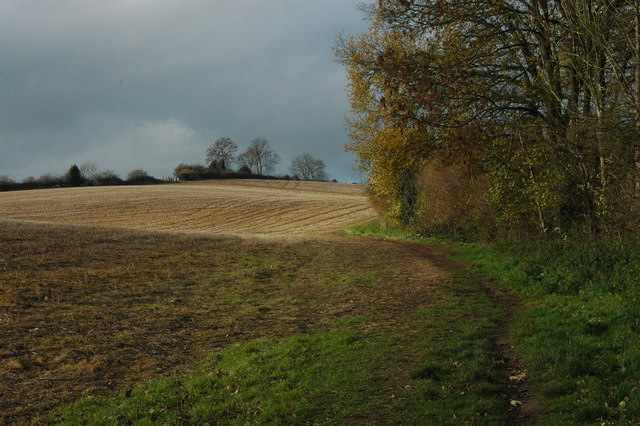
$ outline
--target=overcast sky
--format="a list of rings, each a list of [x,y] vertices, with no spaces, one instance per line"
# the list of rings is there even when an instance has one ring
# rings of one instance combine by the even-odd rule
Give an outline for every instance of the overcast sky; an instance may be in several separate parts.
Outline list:
[[[177,163],[205,163],[205,150],[217,137],[228,136],[244,149],[254,137],[266,137],[283,161],[276,172],[285,174],[291,158],[306,151],[326,162],[329,177],[348,182],[361,180],[352,154],[343,151],[348,139],[343,120],[348,111],[345,70],[334,61],[332,50],[337,33],[355,34],[367,28],[353,0],[0,0],[0,173],[18,180],[47,173],[63,174],[74,162],[97,161],[99,170],[113,169],[123,177],[132,169],[143,168],[156,177],[170,176]]]

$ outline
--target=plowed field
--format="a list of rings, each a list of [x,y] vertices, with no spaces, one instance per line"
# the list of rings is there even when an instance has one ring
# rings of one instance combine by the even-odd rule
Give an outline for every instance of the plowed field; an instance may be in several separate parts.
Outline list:
[[[0,193],[0,219],[8,219],[49,223],[125,228],[142,230],[265,236],[296,236],[335,231],[374,219],[375,215],[361,185],[286,181],[209,181],[171,185],[68,188]]]

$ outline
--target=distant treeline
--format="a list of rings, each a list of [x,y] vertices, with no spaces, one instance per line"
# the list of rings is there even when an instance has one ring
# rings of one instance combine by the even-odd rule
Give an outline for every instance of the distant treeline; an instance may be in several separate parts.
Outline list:
[[[0,192],[8,191],[75,187],[84,186],[142,185],[172,183],[183,181],[191,181],[225,179],[250,179],[273,180],[301,180],[297,175],[291,176],[287,175],[281,176],[276,176],[254,173],[243,167],[239,171],[229,170],[221,170],[215,167],[205,167],[201,165],[180,164],[175,169],[173,178],[157,179],[141,169],[132,170],[124,180],[113,171],[109,170],[97,173],[90,168],[73,165],[65,175],[57,175],[49,174],[43,175],[38,178],[29,177],[20,182],[15,181],[6,176],[0,176]]]
[[[20,182],[16,182],[7,176],[0,175],[0,191],[86,186],[131,185],[160,184],[181,181],[190,181],[216,179],[251,179],[328,181],[324,162],[306,153],[299,155],[292,159],[289,169],[292,175],[277,176],[271,175],[280,161],[280,157],[273,150],[265,138],[255,138],[241,155],[235,156],[238,147],[230,138],[220,137],[206,151],[207,166],[182,163],[175,167],[173,177],[158,179],[150,175],[144,169],[135,169],[128,173],[127,178],[123,179],[112,170],[99,171],[96,162],[88,161],[78,166],[74,163],[64,175],[46,174],[37,178],[29,177]],[[235,162],[238,166],[237,170],[230,168]]]
[[[38,177],[40,178],[29,177],[20,182],[17,182],[5,176],[0,176],[0,191],[28,190],[35,189],[61,188],[66,187],[91,186],[126,185],[138,185],[167,183],[167,180],[161,180],[147,174],[144,170],[138,169],[129,173],[126,179],[122,179],[115,173],[109,170],[99,173],[92,173],[86,175],[74,164],[65,175],[55,175],[49,174]]]

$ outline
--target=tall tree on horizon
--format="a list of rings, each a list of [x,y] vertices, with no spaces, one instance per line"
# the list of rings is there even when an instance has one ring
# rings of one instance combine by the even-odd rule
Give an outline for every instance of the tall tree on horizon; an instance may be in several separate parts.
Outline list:
[[[325,171],[325,165],[323,161],[314,157],[308,153],[304,153],[297,156],[292,159],[288,170],[294,175],[303,180],[322,181],[326,181],[328,177]]]
[[[238,145],[229,138],[227,137],[220,137],[210,146],[206,149],[206,156],[207,162],[211,167],[216,166],[223,170],[229,169],[236,160],[235,154],[238,149]]]
[[[245,151],[238,156],[238,162],[240,166],[246,166],[253,172],[259,175],[269,174],[274,172],[276,165],[280,163],[280,158],[276,152],[271,147],[267,139],[265,138],[260,137],[253,139]]]

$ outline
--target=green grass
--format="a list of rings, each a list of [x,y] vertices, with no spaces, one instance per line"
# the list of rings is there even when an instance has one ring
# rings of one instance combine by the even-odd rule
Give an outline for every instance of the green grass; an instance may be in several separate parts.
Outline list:
[[[191,377],[159,379],[138,386],[131,390],[109,398],[95,399],[83,399],[62,410],[55,420],[72,424],[137,423],[137,424],[222,422],[227,423],[294,423],[310,419],[326,421],[367,415],[366,407],[375,397],[384,399],[384,395],[374,395],[382,389],[369,387],[381,378],[368,366],[378,364],[385,354],[371,348],[388,346],[381,338],[372,338],[359,330],[347,329],[338,331],[276,339],[260,339],[244,344],[235,345],[220,353],[212,356]]]
[[[381,322],[375,315],[343,316],[322,321],[320,328],[312,332],[277,338],[260,338],[228,346],[209,356],[183,376],[153,379],[112,395],[82,398],[73,403],[58,408],[37,420],[46,423],[77,424],[191,424],[208,423],[241,424],[343,424],[347,423],[366,424],[505,424],[508,403],[503,386],[503,374],[496,369],[492,342],[502,312],[480,288],[477,280],[455,277],[428,291],[437,294],[411,312],[397,312],[398,318]],[[237,315],[245,315],[248,311],[296,302],[287,298],[263,300],[250,299],[251,290],[242,291],[250,282],[260,286],[260,276],[276,267],[286,277],[287,263],[265,256],[230,256],[227,263],[227,273],[238,293],[227,296],[241,307]],[[380,269],[366,272],[326,269],[322,274],[308,277],[310,286],[326,287],[381,284],[389,272],[387,265],[380,265]],[[180,261],[198,261],[190,255]]]
[[[570,240],[524,241],[506,241],[498,243],[462,243],[446,239],[434,239],[403,230],[386,230],[375,223],[348,231],[353,235],[435,242],[455,251],[454,259],[474,264],[473,271],[516,295],[522,304],[513,329],[513,341],[518,352],[528,366],[528,377],[535,386],[543,405],[542,424],[621,424],[638,423],[640,418],[640,242],[633,240],[623,242],[601,238],[586,237]],[[439,372],[437,368],[428,367],[427,372]]]
[[[260,339],[232,346],[210,357],[192,373],[184,377],[156,379],[109,397],[83,399],[57,410],[42,420],[48,423],[77,424],[163,424],[216,422],[238,424],[254,423],[287,424],[319,423],[330,424],[350,422],[363,423],[456,424],[461,421],[482,424],[499,424],[504,421],[505,406],[500,379],[492,360],[491,337],[494,331],[496,312],[490,301],[480,293],[471,297],[451,292],[447,303],[434,307],[426,307],[415,312],[410,321],[399,328],[376,332],[360,328],[369,321],[361,317],[346,317],[324,332],[274,339]]]
[[[417,240],[424,241],[424,239],[412,231],[397,227],[384,227],[377,221],[373,221],[367,224],[350,228],[344,231],[345,234],[353,236],[376,238],[384,238],[416,241]]]
[[[544,398],[548,424],[597,424],[608,422],[625,424],[633,419],[640,419],[640,309],[638,296],[640,271],[640,245],[635,242],[622,243],[601,239],[581,241],[555,241],[509,242],[492,245],[475,245],[461,246],[458,250],[459,258],[476,264],[478,270],[497,279],[499,284],[516,292],[526,307],[519,316],[515,329],[515,343],[530,367],[530,375]]]

